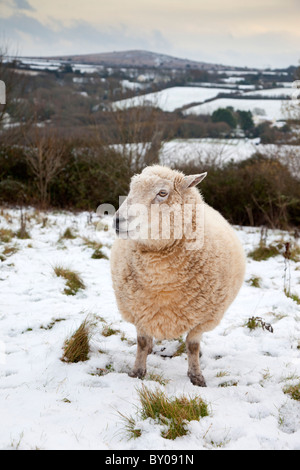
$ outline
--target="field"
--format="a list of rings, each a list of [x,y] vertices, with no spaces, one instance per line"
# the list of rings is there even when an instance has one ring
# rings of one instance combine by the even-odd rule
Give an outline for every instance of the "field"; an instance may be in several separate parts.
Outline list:
[[[135,106],[143,105],[150,103],[159,107],[165,111],[173,112],[175,109],[180,108],[194,102],[200,102],[217,97],[218,93],[232,93],[232,90],[226,88],[214,87],[210,88],[202,87],[174,87],[159,91],[161,92],[150,93],[143,96],[139,96],[124,100],[118,101],[113,104],[114,109],[122,109]]]
[[[299,146],[288,145],[260,144],[259,139],[208,139],[175,139],[169,142],[163,143],[160,153],[160,163],[173,166],[176,163],[200,160],[204,162],[207,157],[211,161],[215,160],[218,165],[231,161],[238,162],[246,159],[259,152],[264,155],[276,156],[286,162],[288,157],[291,152],[300,158],[300,150]]]
[[[26,230],[20,235],[20,210],[2,209],[0,215],[0,410],[1,415],[0,448],[9,449],[220,449],[300,450],[300,416],[299,401],[289,393],[291,385],[299,389],[300,377],[300,305],[300,272],[296,254],[290,261],[284,255],[285,241],[295,241],[291,233],[269,230],[264,238],[266,246],[277,246],[269,259],[259,261],[248,256],[245,282],[238,297],[216,329],[203,336],[201,364],[208,388],[195,388],[186,376],[187,358],[181,347],[182,339],[157,343],[148,359],[148,373],[143,381],[129,377],[128,373],[134,362],[136,347],[135,328],[121,319],[117,308],[111,283],[109,258],[114,236],[109,219],[98,224],[97,215],[88,213],[42,212],[28,208],[26,212]],[[158,388],[171,398],[180,396],[201,397],[208,405],[208,416],[189,422],[186,426],[187,434],[174,440],[163,438],[164,427],[153,419],[142,419],[139,413],[138,391],[143,385],[152,390]],[[93,324],[88,360],[76,363],[62,362],[64,343],[88,316]],[[260,245],[261,230],[254,227],[235,227],[248,255]],[[66,280],[55,275],[54,269],[60,267],[79,272],[84,285],[71,295],[66,295]],[[133,440],[126,432],[126,415],[140,430]],[[109,224],[106,232],[103,222]]]
[[[245,99],[241,98],[239,99],[221,98],[213,101],[188,108],[185,112],[189,114],[211,114],[219,108],[233,107],[234,110],[251,111],[251,112],[256,120],[260,120],[278,121],[285,120],[287,116],[286,108],[289,102],[288,100],[274,100],[270,99],[266,100],[260,99]]]

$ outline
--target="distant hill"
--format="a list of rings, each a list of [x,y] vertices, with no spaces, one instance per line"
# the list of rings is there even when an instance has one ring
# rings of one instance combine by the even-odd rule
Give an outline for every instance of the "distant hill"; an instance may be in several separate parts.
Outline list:
[[[48,57],[54,59],[85,64],[101,65],[108,67],[126,67],[143,68],[147,67],[151,68],[182,69],[190,68],[202,70],[210,70],[235,69],[235,67],[230,67],[218,64],[214,64],[178,58],[163,54],[148,51],[138,50],[132,50],[128,51],[121,51],[91,54],[77,55],[62,56]]]

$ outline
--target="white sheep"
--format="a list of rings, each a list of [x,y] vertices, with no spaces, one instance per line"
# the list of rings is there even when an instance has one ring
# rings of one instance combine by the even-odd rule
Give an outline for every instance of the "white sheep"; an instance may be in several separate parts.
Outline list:
[[[111,268],[113,285],[119,309],[124,319],[134,324],[137,330],[137,351],[136,360],[130,376],[142,378],[146,373],[146,359],[152,349],[153,337],[160,339],[175,339],[187,332],[186,342],[188,359],[188,375],[193,385],[206,386],[199,364],[200,342],[202,333],[211,330],[219,324],[225,312],[236,296],[243,282],[245,269],[245,257],[243,248],[234,230],[220,214],[204,202],[199,192],[195,187],[207,174],[186,176],[180,172],[156,165],[144,169],[140,175],[135,175],[132,179],[128,196],[115,215],[114,222],[118,236],[113,245],[111,256]],[[185,212],[191,216],[181,216]]]

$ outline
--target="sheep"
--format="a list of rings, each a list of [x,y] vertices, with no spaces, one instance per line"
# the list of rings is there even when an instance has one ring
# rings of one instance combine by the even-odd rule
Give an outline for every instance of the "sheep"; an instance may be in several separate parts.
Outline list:
[[[245,256],[243,248],[234,230],[221,214],[205,203],[196,186],[202,181],[207,173],[187,176],[180,172],[161,165],[153,165],[144,169],[141,174],[133,176],[127,198],[114,215],[114,225],[117,235],[111,251],[111,267],[112,281],[118,307],[123,318],[135,325],[137,332],[137,350],[135,364],[129,376],[143,378],[146,373],[147,355],[151,353],[154,339],[174,339],[186,334],[186,348],[188,359],[188,376],[193,385],[205,387],[206,383],[202,374],[199,361],[201,337],[203,333],[211,330],[219,324],[224,314],[237,295],[244,280],[245,268]],[[187,206],[192,208],[190,218],[177,217]],[[136,210],[130,211],[136,205],[142,208],[142,215],[138,217],[139,225],[134,225],[137,220]],[[167,218],[170,224],[168,237],[163,236],[163,228]],[[181,236],[176,236],[176,230],[185,227]],[[149,216],[154,208],[158,217]],[[197,218],[197,211],[203,215]],[[168,208],[170,217],[166,216]]]

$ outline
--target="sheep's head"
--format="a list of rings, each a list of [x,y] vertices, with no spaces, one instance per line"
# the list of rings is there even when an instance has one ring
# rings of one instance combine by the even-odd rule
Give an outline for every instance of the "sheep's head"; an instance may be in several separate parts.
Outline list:
[[[193,217],[187,214],[198,204],[203,205],[201,196],[195,188],[205,177],[207,173],[187,176],[180,172],[166,167],[156,165],[144,169],[142,173],[133,177],[131,181],[129,194],[115,215],[114,220],[114,226],[119,237],[133,239],[152,246],[161,246],[173,243],[175,239],[181,239],[188,228],[188,224],[193,225]]]

